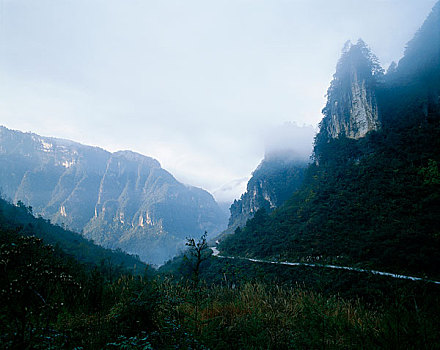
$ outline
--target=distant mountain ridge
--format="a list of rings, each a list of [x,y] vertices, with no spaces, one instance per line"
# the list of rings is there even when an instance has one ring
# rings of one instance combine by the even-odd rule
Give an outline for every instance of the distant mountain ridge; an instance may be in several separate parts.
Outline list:
[[[34,212],[57,223],[62,223],[99,244],[111,248],[119,248],[138,255],[145,261],[158,264],[171,257],[178,252],[186,236],[195,236],[205,231],[214,234],[224,228],[225,216],[211,195],[204,190],[179,183],[172,175],[162,168],[157,160],[131,151],[122,151],[111,153],[99,148],[82,145],[73,141],[44,137],[34,134],[10,130],[0,126],[0,183],[2,195],[16,202],[20,199],[25,205],[33,207]]]

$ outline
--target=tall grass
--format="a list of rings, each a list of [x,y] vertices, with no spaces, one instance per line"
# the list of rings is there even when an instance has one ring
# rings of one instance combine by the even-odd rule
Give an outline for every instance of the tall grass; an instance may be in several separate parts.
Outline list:
[[[249,282],[237,288],[214,286],[202,286],[196,291],[187,283],[174,284],[165,281],[160,286],[165,302],[161,310],[163,319],[172,319],[184,328],[186,334],[197,339],[199,343],[194,348],[201,347],[200,343],[211,349],[324,349],[437,348],[439,324],[425,327],[434,321],[412,309],[403,301],[397,300],[395,304],[384,308],[366,307],[360,300],[350,301],[337,296],[326,296],[299,286],[291,288],[257,282]],[[198,311],[196,318],[196,303]]]

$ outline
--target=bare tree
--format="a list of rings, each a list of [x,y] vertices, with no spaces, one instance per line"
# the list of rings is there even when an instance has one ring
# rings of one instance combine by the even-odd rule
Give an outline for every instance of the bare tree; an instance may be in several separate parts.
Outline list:
[[[189,253],[195,260],[192,266],[193,276],[193,280],[196,286],[199,281],[199,276],[200,266],[203,261],[207,259],[208,255],[204,253],[208,249],[208,244],[206,238],[207,238],[207,234],[206,230],[197,242],[194,238],[188,237],[186,244],[189,248]]]

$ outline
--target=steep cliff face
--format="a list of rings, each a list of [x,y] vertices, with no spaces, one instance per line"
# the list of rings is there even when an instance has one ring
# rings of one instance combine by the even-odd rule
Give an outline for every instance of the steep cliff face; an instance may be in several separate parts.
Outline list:
[[[376,98],[374,92],[367,89],[365,80],[359,80],[357,72],[353,71],[350,80],[351,89],[349,93],[344,96],[339,100],[335,100],[329,107],[328,114],[332,121],[327,125],[327,131],[332,138],[336,138],[341,135],[354,139],[358,139],[365,136],[367,132],[378,129],[380,125],[379,121]],[[339,107],[342,105],[349,106],[348,113]]]
[[[244,227],[248,219],[252,218],[259,209],[264,209],[268,212],[283,204],[299,187],[302,183],[305,169],[307,165],[306,161],[292,158],[288,151],[284,153],[272,154],[264,159],[253,173],[251,178],[248,183],[246,191],[239,200],[235,200],[230,209],[231,214],[227,232],[232,233],[238,227]]]
[[[338,64],[334,78],[328,91],[328,100],[326,106],[323,111],[324,117],[321,126],[321,133],[325,132],[328,138],[336,138],[342,136],[354,139],[358,139],[363,137],[370,131],[380,129],[380,121],[376,93],[376,86],[378,78],[383,73],[375,57],[371,53],[361,39],[356,45],[347,43],[344,49],[343,54]]]
[[[155,160],[133,152],[125,151],[110,153],[98,148],[81,145],[70,141],[43,137],[33,134],[17,132],[0,127],[0,183],[2,195],[16,202],[20,199],[24,204],[32,206],[35,213],[80,232],[85,236],[106,247],[123,249],[131,253],[138,254],[143,260],[154,263],[160,263],[174,255],[183,245],[186,236],[194,236],[207,231],[212,235],[225,227],[226,217],[210,194],[203,190],[181,184]]]

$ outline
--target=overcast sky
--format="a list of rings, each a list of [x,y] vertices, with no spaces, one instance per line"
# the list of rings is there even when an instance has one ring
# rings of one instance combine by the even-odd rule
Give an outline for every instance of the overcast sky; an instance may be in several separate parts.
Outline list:
[[[292,148],[292,138],[298,138],[299,150],[310,149],[313,134],[308,127],[304,131],[309,137],[298,137],[298,126],[309,125],[316,127],[320,120],[326,93],[345,40],[363,38],[385,67],[402,56],[405,45],[429,13],[436,0],[117,0],[0,0],[0,124],[10,128],[50,136],[66,138],[111,150],[129,149],[155,158],[180,181],[210,190],[220,200],[229,200],[239,195],[248,177],[264,156],[265,147],[274,138],[277,148],[285,137]]]

